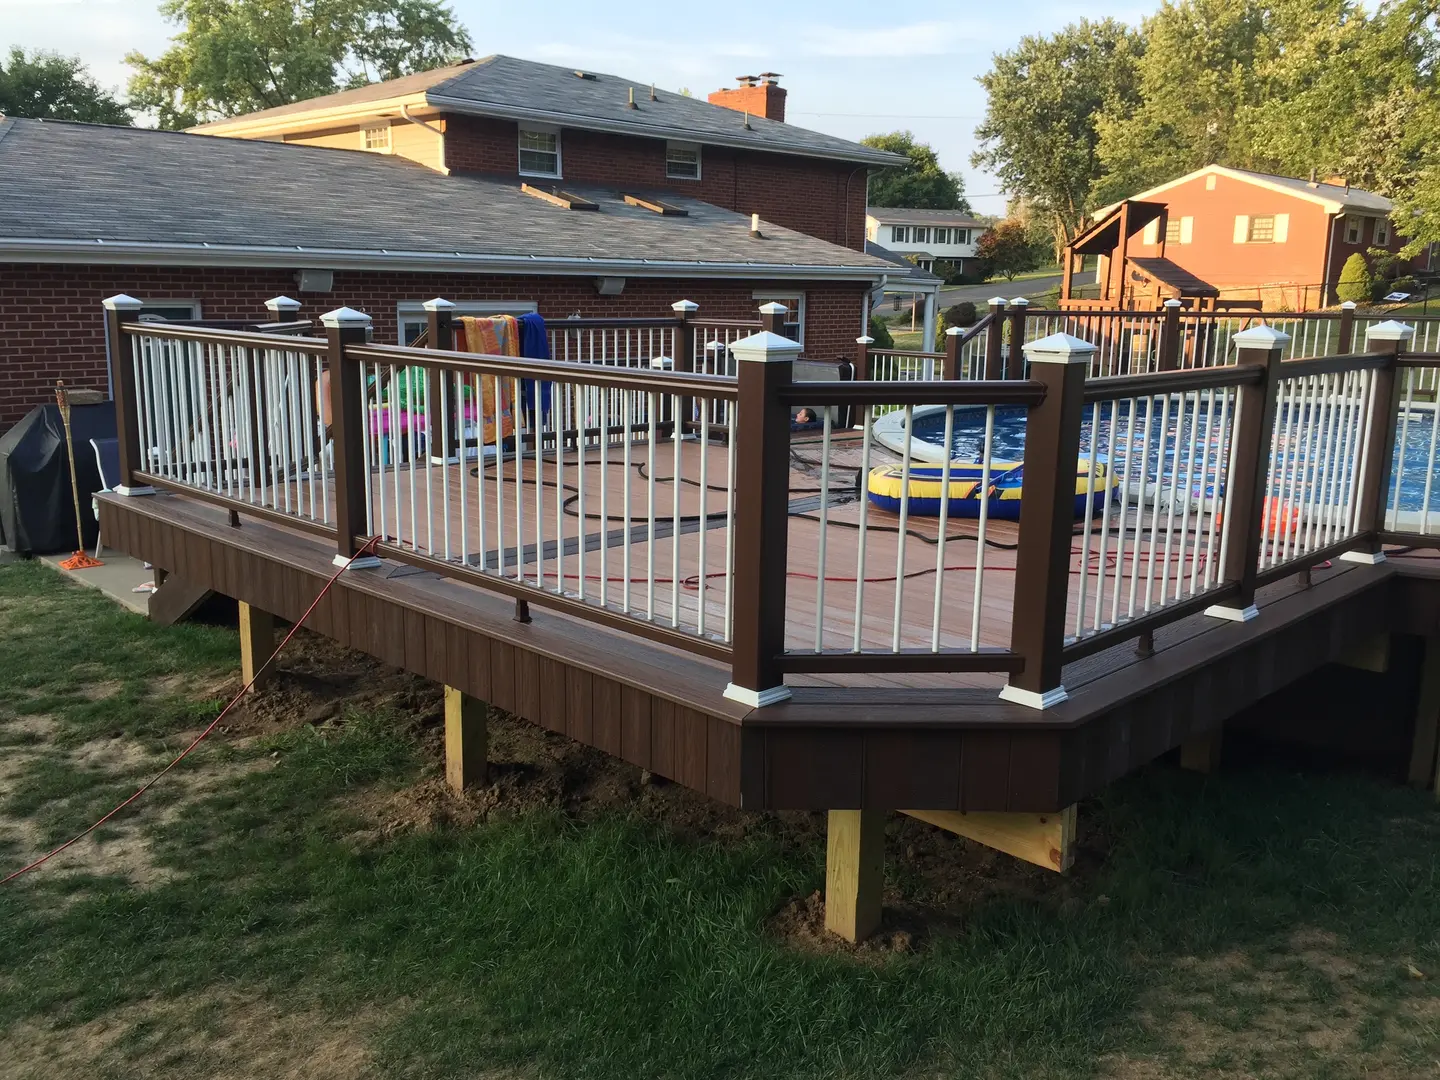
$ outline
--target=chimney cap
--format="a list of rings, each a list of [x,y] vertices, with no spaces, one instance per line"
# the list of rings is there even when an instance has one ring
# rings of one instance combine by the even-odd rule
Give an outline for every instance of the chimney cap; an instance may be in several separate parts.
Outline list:
[[[781,73],[771,72],[761,72],[759,78],[768,83],[773,83],[781,77]]]

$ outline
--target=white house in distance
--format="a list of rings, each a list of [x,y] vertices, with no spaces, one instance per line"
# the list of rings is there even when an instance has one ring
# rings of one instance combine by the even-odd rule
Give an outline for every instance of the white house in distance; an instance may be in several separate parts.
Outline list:
[[[910,259],[923,269],[929,271],[937,259],[950,262],[961,272],[968,271],[976,258],[976,245],[986,225],[961,212],[908,208],[868,207],[866,221],[866,238],[873,243]]]

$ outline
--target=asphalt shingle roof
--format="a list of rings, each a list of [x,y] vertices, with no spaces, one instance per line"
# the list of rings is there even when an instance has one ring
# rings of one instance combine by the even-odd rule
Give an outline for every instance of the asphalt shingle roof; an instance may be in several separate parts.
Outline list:
[[[586,70],[582,79],[574,69],[497,54],[468,64],[457,65],[255,113],[201,127],[217,127],[243,121],[273,119],[424,92],[430,105],[456,112],[544,121],[575,128],[610,131],[866,163],[879,166],[904,164],[906,158],[851,141],[751,114],[747,129],[745,114],[695,97],[659,89],[651,102],[649,83]],[[636,109],[629,108],[629,92],[633,87]]]
[[[942,226],[956,226],[982,229],[987,226],[962,211],[911,208],[867,207],[866,215],[883,224],[932,224]]]
[[[864,254],[765,222],[761,238],[751,238],[749,217],[668,191],[656,197],[687,210],[688,216],[665,216],[623,203],[619,189],[589,185],[561,185],[600,204],[599,212],[567,210],[524,193],[514,179],[467,175],[444,176],[401,158],[360,152],[141,129],[22,119],[0,120],[0,255],[38,247],[79,249],[76,261],[106,257],[106,249],[139,245],[208,247],[215,262],[225,249],[279,251],[289,265],[358,265],[359,252],[380,266],[410,257],[442,269],[445,259],[534,264],[539,273],[549,264],[618,266],[623,273],[662,272],[667,264],[727,266],[746,276],[771,268],[819,268],[824,276],[873,277],[888,265]],[[330,253],[352,253],[349,262],[333,259]]]

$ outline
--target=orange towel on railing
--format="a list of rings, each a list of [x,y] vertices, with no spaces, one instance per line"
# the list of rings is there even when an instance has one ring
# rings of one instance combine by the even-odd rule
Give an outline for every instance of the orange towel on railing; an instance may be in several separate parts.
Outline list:
[[[514,316],[501,315],[490,317],[461,316],[455,340],[456,351],[499,356],[519,356],[520,339],[518,321]],[[505,381],[487,375],[481,377],[481,398],[480,409],[482,442],[491,445],[514,434],[514,421],[509,388]]]

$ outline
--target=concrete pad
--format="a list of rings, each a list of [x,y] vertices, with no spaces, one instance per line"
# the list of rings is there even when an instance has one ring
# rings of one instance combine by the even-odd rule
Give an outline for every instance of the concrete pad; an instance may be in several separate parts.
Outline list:
[[[144,568],[143,562],[120,552],[102,549],[101,560],[104,566],[77,570],[61,570],[59,564],[70,557],[70,553],[64,553],[40,556],[41,561],[83,585],[97,589],[125,607],[141,615],[148,615],[149,592],[133,592],[136,586],[153,581],[154,571]]]

